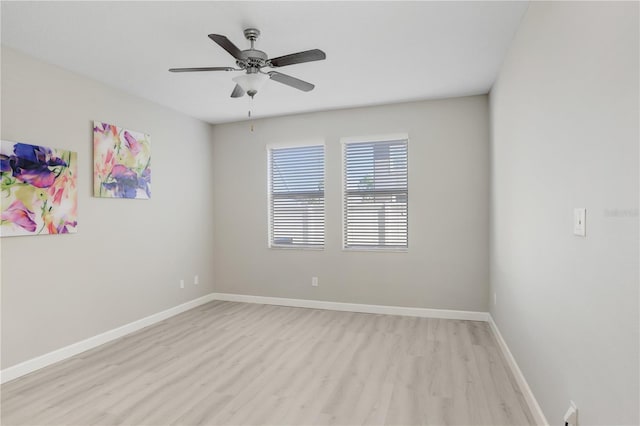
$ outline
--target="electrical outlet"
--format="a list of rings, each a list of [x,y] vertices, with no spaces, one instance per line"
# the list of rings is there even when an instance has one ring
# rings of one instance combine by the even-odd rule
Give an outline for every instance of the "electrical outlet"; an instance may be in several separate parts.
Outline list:
[[[493,294],[493,300],[494,306],[497,305],[497,295],[495,291]]]
[[[573,401],[570,401],[570,405],[565,415],[564,414],[564,419],[565,425],[578,426],[578,409],[576,405]]]
[[[180,288],[182,288],[183,289],[185,285],[185,283],[183,279],[181,279],[180,282]]]
[[[312,277],[312,281],[311,285],[315,287],[319,286],[318,285],[318,277]]]
[[[194,277],[194,285],[198,285],[199,283],[199,277],[200,276],[196,275]]]

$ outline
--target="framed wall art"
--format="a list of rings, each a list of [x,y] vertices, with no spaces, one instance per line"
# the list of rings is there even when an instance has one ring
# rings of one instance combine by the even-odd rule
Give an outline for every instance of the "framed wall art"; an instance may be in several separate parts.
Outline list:
[[[94,120],[93,134],[94,146],[94,197],[116,198],[151,199],[151,158],[150,135],[126,129],[110,124]]]
[[[78,205],[77,186],[77,153],[61,149],[10,141],[0,141],[0,169],[1,173],[0,194],[0,237],[13,236],[73,233],[77,232],[77,209]]]

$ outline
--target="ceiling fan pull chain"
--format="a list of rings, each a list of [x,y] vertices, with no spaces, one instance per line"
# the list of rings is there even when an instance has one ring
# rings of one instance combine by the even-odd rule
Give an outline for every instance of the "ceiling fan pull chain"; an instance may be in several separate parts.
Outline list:
[[[249,104],[248,116],[249,120],[253,120],[252,119],[251,111],[253,106],[253,96],[251,96],[249,101],[250,105]],[[250,127],[250,131],[253,132],[254,130],[253,122],[251,122]]]

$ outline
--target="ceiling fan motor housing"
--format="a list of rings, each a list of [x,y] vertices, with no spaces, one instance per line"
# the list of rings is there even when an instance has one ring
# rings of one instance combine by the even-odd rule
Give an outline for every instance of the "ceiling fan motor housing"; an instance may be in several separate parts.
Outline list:
[[[245,38],[251,42],[251,48],[241,51],[236,63],[240,68],[245,69],[249,72],[257,72],[256,68],[259,69],[266,66],[268,57],[266,53],[260,50],[254,49],[254,43],[260,35],[260,31],[255,28],[248,28],[244,30]]]
[[[242,50],[239,56],[241,57],[235,62],[240,68],[244,69],[257,68],[261,68],[265,66],[268,57],[266,53],[262,51],[255,49]]]

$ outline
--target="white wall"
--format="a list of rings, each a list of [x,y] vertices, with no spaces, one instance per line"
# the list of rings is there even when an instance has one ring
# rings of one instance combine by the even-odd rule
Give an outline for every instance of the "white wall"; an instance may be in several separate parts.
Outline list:
[[[253,133],[248,122],[214,126],[213,186],[214,202],[214,285],[217,292],[373,304],[480,311],[487,311],[488,279],[488,189],[489,183],[488,104],[486,95],[463,98],[316,113],[254,121]],[[409,249],[408,253],[348,252],[342,250],[341,157],[340,137],[392,134],[409,133]],[[267,245],[267,144],[323,141],[326,145],[326,241],[324,251],[269,249]],[[311,276],[319,276],[319,287],[311,287]]]
[[[638,3],[592,2],[531,2],[491,94],[492,167],[491,238],[491,293],[497,295],[497,303],[490,310],[551,424],[560,424],[571,399],[580,407],[580,424],[639,424],[639,336],[638,197],[639,193],[638,54]],[[587,238],[573,236],[572,217],[574,206],[587,208]]]
[[[211,179],[211,126],[77,75],[2,47],[1,103],[2,139],[68,149],[78,152],[79,229],[77,234],[54,236],[28,236],[1,239],[2,315],[2,369],[212,292],[212,254],[213,248]],[[95,119],[150,134],[152,147],[152,200],[101,199],[92,197],[92,123]],[[200,274],[201,285],[193,286],[193,275]],[[178,284],[180,278],[187,280],[187,288],[180,290]]]

